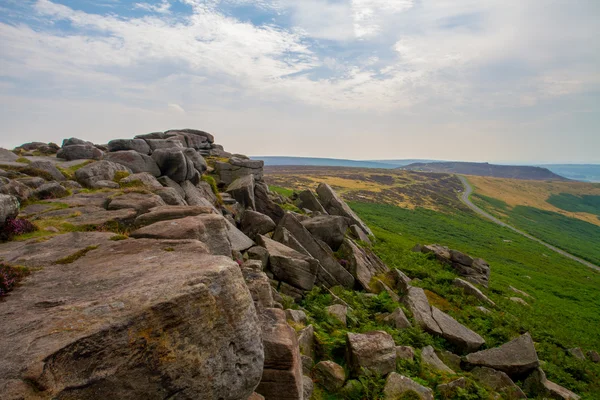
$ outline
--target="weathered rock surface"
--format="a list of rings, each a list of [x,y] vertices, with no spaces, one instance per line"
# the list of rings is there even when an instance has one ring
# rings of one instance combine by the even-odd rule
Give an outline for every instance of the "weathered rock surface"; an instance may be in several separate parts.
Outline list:
[[[252,260],[253,261],[248,261],[242,265],[242,273],[249,291],[255,304],[256,309],[259,310],[265,308],[272,308],[274,302],[270,282],[268,277],[262,270],[262,266],[260,261]]]
[[[455,278],[453,282],[454,286],[460,287],[468,294],[472,295],[482,301],[487,303],[492,306],[495,306],[495,303],[484,294],[476,287],[471,283],[459,278]]]
[[[227,162],[216,162],[215,169],[219,179],[218,184],[229,185],[238,178],[250,175],[253,175],[256,180],[261,180],[263,176],[263,172],[264,162],[261,160],[250,160],[233,157]]]
[[[322,183],[317,187],[317,192],[320,202],[330,215],[339,215],[350,219],[352,223],[357,225],[368,235],[372,235],[371,231],[368,227],[350,208],[337,194],[329,185]]]
[[[308,326],[299,331],[297,335],[299,344],[299,347],[301,354],[305,355],[311,358],[314,358],[314,329],[313,325],[308,325]]]
[[[439,261],[451,265],[460,275],[465,277],[468,281],[488,287],[490,272],[490,266],[482,259],[472,257],[459,251],[450,249],[446,247],[436,244],[422,246],[418,244],[413,250],[427,254],[431,253],[434,254]]]
[[[140,173],[136,173],[124,178],[120,180],[120,183],[127,185],[141,185],[153,190],[160,189],[164,189],[158,180],[152,174],[145,172]]]
[[[245,208],[249,208],[252,210],[256,210],[255,197],[254,193],[255,189],[254,175],[247,175],[237,179],[231,183],[228,187],[226,191]]]
[[[581,348],[570,348],[572,349],[568,349],[568,352],[574,357],[580,360],[585,360],[585,356],[582,351]]]
[[[525,381],[523,386],[530,397],[541,397],[545,399],[548,398],[559,400],[579,400],[580,396],[557,384],[548,380],[544,372],[541,368],[536,368]]]
[[[88,159],[99,160],[103,157],[103,152],[94,146],[87,144],[76,144],[63,147],[56,153],[57,158],[61,158],[69,161],[71,160]]]
[[[7,218],[16,218],[19,213],[20,204],[17,198],[10,195],[0,194],[0,228],[4,225]]]
[[[249,397],[261,378],[263,359],[261,335],[252,300],[237,265],[228,258],[204,255],[204,246],[196,242],[160,242],[145,240],[127,240],[106,245],[92,251],[67,267],[47,265],[25,281],[24,285],[9,296],[0,310],[1,351],[4,356],[0,361],[0,389],[5,399],[32,398],[137,398],[160,399],[175,395],[179,398],[236,399]],[[171,246],[175,251],[164,251]]]
[[[385,275],[386,279],[389,281],[392,288],[404,294],[408,292],[408,291],[411,286],[410,284],[411,280],[408,276],[401,271],[397,269],[390,269]]]
[[[311,190],[304,190],[298,194],[298,198],[296,204],[300,209],[306,209],[311,211],[318,212],[323,214],[327,214],[327,212],[315,195]]]
[[[316,238],[326,243],[333,251],[337,251],[343,243],[345,236],[345,234],[349,226],[346,218],[339,216],[324,215],[320,216],[317,216],[301,222],[304,227]]]
[[[463,377],[454,380],[450,382],[445,384],[441,384],[437,386],[437,390],[441,393],[443,399],[451,399],[456,398],[459,393],[459,389],[465,389],[467,386],[467,380]]]
[[[402,309],[398,307],[388,316],[384,318],[384,322],[398,329],[405,329],[411,327],[412,325],[404,313]]]
[[[269,198],[269,190],[267,185],[263,183],[259,182],[255,182],[255,189],[254,194],[256,211],[269,216],[276,224],[279,224],[285,213],[283,209],[275,203]]]
[[[432,390],[417,383],[409,378],[393,372],[386,379],[384,390],[384,400],[395,400],[406,396],[410,393],[417,396],[422,400],[433,400],[434,398]]]
[[[16,197],[20,202],[27,200],[32,194],[32,190],[26,185],[16,180],[12,180],[7,183],[0,186],[0,194],[9,195]]]
[[[159,195],[151,194],[147,194],[137,193],[128,193],[111,198],[106,209],[110,210],[131,209],[137,210],[138,214],[142,214],[148,212],[149,210],[157,207],[166,206],[166,204]]]
[[[94,188],[96,183],[100,181],[112,181],[114,178],[116,173],[120,171],[129,173],[133,173],[128,167],[109,161],[103,160],[89,164],[77,170],[75,174],[77,181],[85,187]]]
[[[396,369],[396,347],[393,338],[388,333],[381,331],[374,331],[362,334],[347,333],[347,354],[348,366],[351,370],[352,377],[359,376],[369,372],[374,372],[382,375],[386,375]]]
[[[0,148],[0,161],[3,161],[14,162],[20,157],[16,155],[16,154],[9,150],[2,148]]]
[[[446,373],[451,373],[451,374],[455,373],[453,370],[443,363],[443,361],[439,359],[432,346],[425,346],[421,351],[421,359],[422,363],[428,366],[434,370]]]
[[[191,206],[213,207],[211,201],[206,198],[204,192],[194,185],[189,181],[181,182],[180,186],[183,190],[185,194],[185,199],[187,203]]]
[[[150,209],[148,213],[143,214],[136,218],[135,223],[139,226],[146,226],[157,222],[183,218],[191,216],[195,216],[203,214],[209,214],[213,213],[213,209],[209,207],[195,206],[162,206]]]
[[[441,336],[456,347],[460,351],[466,353],[472,352],[480,348],[486,341],[477,333],[469,329],[435,307],[431,307],[431,315],[442,331]]]
[[[415,353],[413,347],[409,346],[396,346],[396,358],[400,360],[408,360],[412,361],[414,359]]]
[[[47,172],[51,176],[53,180],[58,181],[65,181],[66,179],[65,177],[52,162],[46,161],[33,161],[28,165],[32,168],[40,170]]]
[[[495,369],[506,373],[512,378],[522,376],[536,369],[540,364],[532,339],[529,333],[527,333],[499,347],[481,351],[467,355],[466,358],[467,363],[473,366],[483,366]]]
[[[167,176],[176,182],[180,183],[184,181],[192,179],[197,172],[192,162],[188,160],[181,148],[164,148],[153,151],[152,158],[155,161],[163,175]]]
[[[151,150],[149,146],[144,139],[116,139],[108,142],[108,151],[111,152],[132,150],[142,154],[148,155],[151,154]]]
[[[258,235],[264,235],[275,230],[276,226],[272,219],[266,215],[251,210],[247,210],[242,214],[241,225],[241,230],[249,237],[254,240],[255,240]]]
[[[344,368],[332,361],[321,361],[315,365],[313,372],[316,382],[318,383],[330,392],[334,392],[340,389],[344,384],[346,378]]]
[[[441,335],[442,332],[438,324],[432,316],[431,311],[431,307],[423,289],[416,287],[410,287],[406,295],[403,300],[412,313],[415,320],[424,330],[430,333]]]
[[[326,311],[328,315],[329,315],[338,321],[343,325],[346,326],[347,322],[347,315],[348,307],[344,305],[336,304],[326,307]]]
[[[471,372],[472,376],[479,382],[484,385],[499,393],[504,394],[510,399],[524,399],[528,397],[525,394],[510,378],[506,373],[485,367],[476,367]]]
[[[262,329],[262,338],[264,349],[264,368],[262,378],[256,392],[264,396],[266,400],[303,400],[303,377],[298,342],[294,330],[287,324],[284,311],[277,309],[266,309],[261,312],[260,318]]]
[[[32,192],[34,196],[39,199],[53,199],[65,197],[69,195],[69,191],[57,182],[53,181],[54,182],[49,182],[42,185],[37,188]]]
[[[301,310],[289,309],[285,310],[285,312],[287,321],[291,321],[295,323],[306,325],[308,320],[307,316],[305,312]]]
[[[123,150],[109,153],[104,156],[104,160],[113,162],[124,166],[130,169],[134,173],[141,173],[145,172],[157,177],[161,176],[161,171],[153,158],[145,154],[143,154],[133,150]]]

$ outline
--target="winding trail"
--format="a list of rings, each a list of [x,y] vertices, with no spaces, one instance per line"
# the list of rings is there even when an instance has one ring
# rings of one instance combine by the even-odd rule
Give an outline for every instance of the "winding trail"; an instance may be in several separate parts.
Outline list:
[[[486,212],[471,202],[470,195],[474,192],[472,187],[464,176],[457,175],[465,188],[464,192],[460,196],[461,201],[476,213],[490,220],[499,225],[512,230],[517,233],[546,247],[553,251],[595,270],[600,271],[600,267],[593,264],[545,242],[502,221]]]

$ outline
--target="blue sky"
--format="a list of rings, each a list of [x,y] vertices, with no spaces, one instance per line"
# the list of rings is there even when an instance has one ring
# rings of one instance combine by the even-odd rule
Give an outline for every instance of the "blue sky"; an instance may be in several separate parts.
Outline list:
[[[593,0],[163,0],[0,0],[0,146],[13,147],[26,141],[57,141],[73,136],[104,143],[111,139],[181,126],[210,130],[228,150],[255,155],[287,155],[362,159],[413,158],[508,162],[600,162],[600,27],[600,2]]]

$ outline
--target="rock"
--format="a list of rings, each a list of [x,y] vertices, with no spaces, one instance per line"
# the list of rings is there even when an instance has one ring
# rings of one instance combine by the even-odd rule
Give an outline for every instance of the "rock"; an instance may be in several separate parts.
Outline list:
[[[307,209],[311,211],[318,212],[323,214],[327,214],[327,212],[321,204],[315,195],[311,190],[304,190],[298,194],[298,199],[296,205],[301,209]]]
[[[152,154],[152,158],[158,166],[162,174],[167,176],[176,182],[180,183],[193,178],[196,172],[197,172],[192,162],[187,159],[182,149],[176,148],[163,148],[154,151]]]
[[[350,233],[352,237],[361,242],[365,243],[369,245],[371,244],[371,241],[366,233],[357,225],[351,225],[350,228]]]
[[[260,316],[262,331],[262,338],[264,349],[264,369],[261,381],[255,391],[263,395],[266,400],[303,400],[303,377],[298,344],[295,331],[286,323],[284,310],[274,309],[264,309]]]
[[[548,380],[544,372],[540,367],[534,370],[525,381],[523,385],[526,391],[530,397],[540,397],[561,400],[576,400],[580,399],[580,396],[557,384]]]
[[[265,400],[265,398],[261,395],[255,392],[250,395],[247,400]]]
[[[144,139],[116,139],[108,142],[108,151],[110,152],[125,151],[132,150],[145,155],[151,155],[151,150],[149,146]]]
[[[437,355],[434,350],[432,346],[425,346],[421,351],[421,360],[423,364],[427,365],[433,369],[433,370],[442,372],[447,373],[454,374],[455,372],[442,362]]]
[[[53,163],[48,161],[34,161],[29,164],[29,167],[44,171],[52,176],[53,180],[58,181],[64,181],[66,180],[65,176],[61,173]]]
[[[61,185],[67,189],[81,189],[83,188],[82,185],[75,181],[71,180],[68,180],[60,182]]]
[[[449,351],[445,350],[436,351],[437,356],[442,360],[442,362],[455,371],[461,371],[461,357]]]
[[[381,375],[386,375],[396,369],[396,348],[393,338],[388,333],[381,331],[374,331],[361,334],[347,332],[347,354],[348,366],[351,370],[351,374],[355,377],[368,373],[377,373]]]
[[[57,182],[50,182],[45,184],[44,184],[34,190],[33,194],[36,198],[41,199],[53,199],[65,197],[69,195],[69,191]]]
[[[263,359],[260,329],[252,301],[237,265],[227,258],[208,256],[198,242],[160,242],[148,240],[127,240],[108,244],[90,252],[67,267],[48,265],[28,278],[24,285],[8,296],[0,310],[1,353],[6,356],[0,360],[0,386],[6,399],[39,397],[39,389],[49,398],[165,398],[175,393],[182,398],[218,398],[235,400],[248,397],[261,378]],[[163,251],[170,246],[175,251]]]
[[[57,153],[55,157],[64,159],[68,161],[74,160],[87,159],[99,160],[103,157],[103,152],[94,146],[87,144],[80,144],[78,145],[71,145],[66,147],[62,147]]]
[[[505,394],[508,399],[526,399],[527,397],[523,392],[510,378],[506,373],[485,367],[476,367],[471,372],[473,378],[482,384],[501,394]]]
[[[135,209],[140,214],[147,213],[149,210],[157,207],[166,206],[166,204],[159,195],[151,194],[146,194],[131,192],[133,193],[128,193],[114,197],[109,202],[107,208],[108,210]]]
[[[146,226],[157,222],[183,218],[191,216],[195,216],[203,214],[209,214],[213,213],[213,208],[197,206],[170,206],[161,206],[150,209],[147,213],[143,214],[136,218],[135,223],[138,226]]]
[[[326,311],[328,315],[329,315],[338,321],[343,325],[346,326],[347,322],[347,312],[348,310],[346,306],[337,304],[335,304],[330,306],[326,307]]]
[[[173,149],[178,149],[183,150],[184,144],[179,140],[175,138],[171,138],[169,139],[145,139],[150,148],[153,153],[158,150]]]
[[[224,255],[230,257],[232,253],[231,244],[228,238],[228,230],[227,221],[221,216],[214,214],[205,214],[201,215],[193,216],[178,219],[158,222],[139,229],[129,235],[134,238],[167,239],[187,239],[198,240],[206,244],[212,254],[217,255]]]
[[[20,157],[16,155],[16,154],[9,150],[2,148],[0,148],[0,161],[15,162]]]
[[[324,284],[329,287],[339,284],[348,288],[353,288],[354,284],[354,278],[347,270],[343,268],[326,247],[318,242],[310,233],[293,215],[288,213],[284,217],[279,224],[274,235],[278,235],[277,231],[282,228],[286,228],[300,244],[303,248],[307,250],[311,256],[319,261],[322,268],[327,274],[328,279],[330,277],[334,278],[333,282],[324,280],[323,275],[318,270],[318,276],[319,282]]]
[[[427,254],[432,253],[439,261],[450,265],[462,276],[472,283],[479,284],[488,287],[490,272],[489,264],[482,259],[478,259],[452,249],[436,244],[422,246],[418,244],[413,250]]]
[[[171,188],[167,188],[163,187],[163,188],[155,190],[155,193],[160,196],[167,205],[176,206],[186,206],[189,204],[185,200],[175,189]]]
[[[518,297],[511,297],[508,299],[514,302],[525,306],[529,306],[529,304],[525,301],[522,299]]]
[[[227,227],[227,233],[228,239],[231,244],[232,251],[236,252],[240,252],[240,259],[241,257],[241,252],[245,251],[255,245],[254,241],[249,238],[245,234],[235,227],[235,225],[225,218],[226,223]]]
[[[94,184],[99,181],[113,181],[116,172],[124,172],[131,173],[132,171],[128,167],[109,161],[104,160],[89,164],[77,170],[75,173],[76,178],[79,183],[86,187],[94,187]]]
[[[277,225],[285,215],[285,213],[283,209],[272,201],[269,197],[269,190],[267,185],[255,182],[254,194],[256,211],[269,216]]]
[[[214,208],[213,204],[206,198],[201,190],[200,190],[189,181],[181,182],[181,187],[184,191],[185,195],[185,201],[191,206],[197,206],[210,207]]]
[[[247,255],[249,260],[259,260],[262,264],[262,268],[264,269],[267,267],[269,258],[269,254],[267,250],[263,247],[259,246],[254,246],[247,250]]]
[[[32,190],[27,186],[15,180],[11,180],[10,182],[0,186],[0,194],[9,195],[16,197],[20,202],[23,202],[29,198],[32,194]]]
[[[414,398],[415,394],[421,400],[434,400],[433,392],[432,390],[417,383],[409,378],[393,372],[387,377],[383,392],[385,400],[396,400],[402,398]],[[410,392],[414,396],[412,397],[408,397]]]
[[[372,285],[371,285],[373,292],[379,294],[379,293],[384,292],[388,293],[389,297],[395,302],[399,302],[400,301],[400,297],[388,286],[381,280],[377,278],[376,277],[373,281]]]
[[[202,131],[193,129],[189,129],[185,128],[187,129],[181,129],[169,130],[165,132],[165,135],[174,135],[182,133],[184,133],[190,136],[196,136],[206,140],[202,140],[202,142],[206,141],[211,144],[214,143],[214,137],[212,134]]]
[[[247,286],[257,309],[258,310],[265,308],[272,308],[274,302],[269,279],[263,271],[259,261],[248,261],[242,265],[242,273]]]
[[[385,275],[386,279],[391,283],[393,289],[402,293],[407,293],[410,287],[411,279],[405,274],[401,271],[397,269],[393,269],[388,271]]]
[[[191,148],[186,148],[183,152],[187,159],[192,163],[194,167],[200,174],[204,173],[207,169],[207,164],[205,160],[198,152]]]
[[[600,355],[595,351],[591,350],[587,352],[587,355],[590,360],[595,363],[600,363]]]
[[[472,352],[480,348],[486,341],[478,334],[459,323],[451,317],[435,307],[431,307],[431,315],[439,327],[442,332],[441,336],[445,338],[450,343],[456,347],[460,351],[466,353]]]
[[[308,321],[307,316],[304,311],[300,310],[289,309],[285,310],[285,312],[287,321],[291,321],[297,324],[299,324],[306,325]]]
[[[491,300],[472,284],[464,280],[459,278],[455,278],[453,282],[454,286],[460,287],[468,294],[472,295],[480,300],[489,304],[492,306],[495,306],[495,303]]]
[[[344,240],[346,232],[349,226],[346,218],[339,216],[322,215],[311,218],[302,222],[302,225],[316,238],[326,243],[332,250],[337,251]]]
[[[19,153],[24,151],[27,152],[38,152],[45,155],[49,155],[56,154],[60,148],[57,144],[53,143],[34,142],[30,142],[21,145],[14,150]]]
[[[260,160],[249,160],[233,157],[227,162],[217,162],[215,166],[215,171],[218,177],[218,183],[224,185],[229,185],[238,178],[249,175],[253,175],[256,180],[261,180],[263,176],[263,170],[264,162]]]
[[[491,311],[484,307],[480,306],[476,307],[476,309],[485,314],[491,314]]]
[[[509,286],[509,290],[513,291],[513,292],[528,298],[533,298],[529,294],[512,286]]]
[[[93,146],[94,145],[92,142],[72,137],[71,138],[67,138],[63,140],[62,145],[62,147],[64,147],[76,145],[89,145]]]
[[[271,218],[263,214],[250,210],[246,210],[242,216],[241,225],[241,229],[246,235],[252,239],[256,239],[257,235],[264,235],[272,231],[277,227]]]
[[[314,358],[314,329],[313,325],[309,325],[298,332],[298,339],[299,347],[301,354],[305,355],[311,358]]]
[[[413,361],[414,359],[414,354],[415,356],[414,349],[410,346],[396,346],[396,358],[400,360],[408,360]]]
[[[127,185],[131,185],[137,183],[151,189],[163,189],[163,187],[155,177],[155,176],[151,174],[146,172],[136,173],[128,176],[120,180],[119,183]]]
[[[456,250],[450,250],[450,260],[457,263],[461,264],[465,266],[472,266],[473,262],[474,262],[473,258],[468,255],[463,253]]]
[[[410,328],[412,325],[400,307],[397,307],[388,317],[384,318],[384,322],[397,329],[403,329]]]
[[[36,189],[45,184],[49,182],[44,179],[39,177],[26,177],[22,178],[18,178],[15,180],[27,186],[32,189]]]
[[[467,355],[466,358],[467,363],[473,366],[483,366],[495,369],[506,373],[512,378],[522,376],[536,369],[540,364],[532,339],[529,333],[527,333],[499,347],[481,351]]]
[[[0,227],[3,227],[6,219],[10,218],[15,219],[19,213],[20,205],[19,200],[15,197],[10,195],[0,194]]]
[[[287,229],[283,227],[279,227],[273,234],[272,238],[276,241],[285,245],[307,256],[312,257],[311,255],[300,243]]]
[[[134,209],[123,209],[115,211],[108,211],[101,208],[89,207],[82,207],[82,209],[86,209],[90,211],[81,211],[79,216],[67,219],[67,222],[75,226],[79,227],[100,228],[107,224],[115,222],[120,223],[129,223],[136,217],[137,213]],[[65,210],[73,213],[77,213],[79,208],[72,208],[72,209]]]
[[[329,392],[335,392],[340,389],[341,389],[345,382],[346,378],[344,368],[332,361],[321,361],[315,365],[313,372],[315,380]]]
[[[204,181],[201,181],[195,184],[196,187],[202,195],[204,197],[212,204],[216,206],[219,202],[216,195],[213,191],[212,187],[209,183]]]
[[[337,194],[329,185],[322,183],[317,187],[317,192],[320,202],[330,215],[339,215],[350,219],[352,223],[357,225],[368,235],[374,235],[368,227],[350,208]]]
[[[315,283],[318,262],[311,257],[302,254],[284,245],[264,236],[258,236],[257,241],[259,245],[264,246],[269,254],[269,267],[276,279],[282,281],[302,290],[310,291]]]
[[[113,162],[125,166],[135,173],[141,173],[145,172],[150,174],[155,177],[161,176],[161,172],[157,164],[152,157],[133,150],[123,150],[109,153],[104,156],[104,160]]]
[[[430,306],[427,298],[422,288],[414,287],[410,287],[403,301],[412,313],[415,320],[424,330],[430,333],[441,335],[442,332],[438,324],[432,316]]]
[[[314,366],[314,361],[311,357],[304,355],[301,352],[301,357],[303,373],[306,375],[312,375],[312,370]]]
[[[254,190],[255,190],[254,177],[253,175],[248,175],[237,179],[231,183],[228,187],[226,191],[245,208],[249,208],[254,211],[256,208]]]
[[[458,389],[465,389],[467,385],[467,380],[463,377],[454,380],[450,382],[445,384],[441,384],[437,386],[438,391],[439,391],[444,399],[451,399],[456,398],[458,393]]]
[[[574,357],[580,360],[585,360],[585,356],[582,351],[581,348],[570,348],[572,349],[568,349],[568,352]]]
[[[181,186],[176,182],[167,176],[162,176],[158,178],[159,183],[165,187],[170,188],[171,188],[177,191],[179,195],[183,198],[185,198],[185,192]]]
[[[304,375],[303,378],[303,399],[307,400],[311,399],[313,391],[314,391],[314,385],[312,379],[308,376]]]
[[[119,189],[120,185],[117,183],[113,181],[105,180],[98,180],[100,181],[95,181],[91,187],[91,188],[96,189]]]

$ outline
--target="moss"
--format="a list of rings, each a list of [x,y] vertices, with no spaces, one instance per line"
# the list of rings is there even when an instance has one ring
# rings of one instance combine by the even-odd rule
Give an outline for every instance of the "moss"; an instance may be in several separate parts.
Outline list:
[[[222,205],[223,201],[220,193],[218,189],[216,181],[212,176],[208,175],[202,175],[202,180],[210,185],[212,191],[215,195],[219,204]]]
[[[287,204],[282,204],[280,205],[284,210],[289,211],[295,212],[299,214],[306,214],[305,212],[296,206],[295,205],[286,203]]]
[[[165,252],[173,252],[176,250],[172,247],[167,247],[163,249]]]
[[[31,162],[30,160],[24,157],[20,157],[14,161],[21,163],[30,164]]]
[[[2,165],[2,169],[7,170],[23,173],[23,174],[34,177],[40,177],[48,181],[54,180],[53,176],[49,173],[45,171],[27,166],[20,166]]]
[[[111,237],[110,240],[113,241],[120,241],[128,239],[128,236],[120,234],[118,234],[116,235]]]
[[[123,179],[129,176],[130,174],[129,172],[125,171],[119,171],[115,172],[113,180],[114,182],[118,183]]]
[[[59,264],[63,265],[70,264],[76,261],[80,258],[84,256],[89,252],[98,248],[100,246],[89,246],[84,249],[78,251],[68,256],[63,258],[56,261],[55,264]]]

